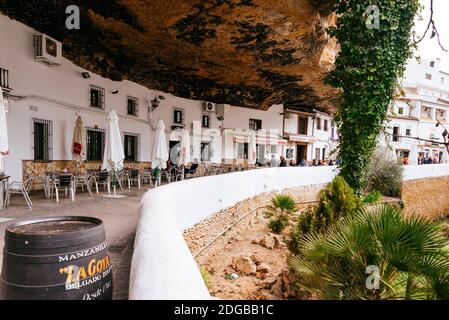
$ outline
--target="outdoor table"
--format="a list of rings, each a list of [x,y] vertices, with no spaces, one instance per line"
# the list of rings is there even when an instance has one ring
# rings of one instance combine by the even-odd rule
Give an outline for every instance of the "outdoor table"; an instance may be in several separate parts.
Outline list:
[[[6,197],[9,184],[9,176],[3,175],[4,176],[0,176],[0,211],[5,210],[6,204]]]

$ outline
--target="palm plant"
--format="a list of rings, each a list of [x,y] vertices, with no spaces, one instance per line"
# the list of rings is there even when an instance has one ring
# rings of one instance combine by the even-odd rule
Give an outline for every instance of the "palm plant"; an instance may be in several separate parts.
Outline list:
[[[268,210],[266,213],[267,216],[272,218],[269,223],[269,227],[275,232],[280,233],[287,225],[289,220],[289,216],[295,211],[297,210],[296,204],[294,200],[291,196],[287,195],[278,194],[272,198],[272,205],[268,206]]]
[[[364,209],[332,226],[324,233],[311,233],[304,236],[299,242],[300,254],[289,259],[289,266],[301,276],[300,288],[322,299],[449,299],[449,259],[448,240],[443,234],[441,225],[417,216],[402,217],[399,208],[386,205],[379,208]],[[366,282],[369,276],[366,272],[368,266],[376,266],[379,272],[380,280],[378,289],[367,289]]]

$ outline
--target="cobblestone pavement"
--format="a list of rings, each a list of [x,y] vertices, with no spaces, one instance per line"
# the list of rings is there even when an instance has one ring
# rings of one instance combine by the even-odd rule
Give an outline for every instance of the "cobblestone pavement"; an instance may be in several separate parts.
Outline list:
[[[73,215],[92,216],[101,219],[104,223],[108,240],[110,244],[110,253],[113,269],[114,299],[124,300],[128,298],[129,277],[135,233],[139,215],[139,207],[140,201],[144,193],[147,189],[146,186],[141,189],[134,188],[124,190],[122,194],[128,195],[126,198],[118,199],[114,199],[102,197],[106,193],[101,193],[92,197],[87,193],[77,192],[75,202],[70,201],[68,198],[61,197],[59,205],[55,199],[45,199],[42,193],[32,194],[31,196],[34,206],[32,210],[28,210],[23,197],[17,197],[11,198],[11,205],[4,211],[0,211],[0,267],[1,267],[3,255],[4,237],[5,228],[11,223],[18,219],[34,218],[41,216],[64,216]],[[11,221],[3,221],[4,218],[15,219]]]

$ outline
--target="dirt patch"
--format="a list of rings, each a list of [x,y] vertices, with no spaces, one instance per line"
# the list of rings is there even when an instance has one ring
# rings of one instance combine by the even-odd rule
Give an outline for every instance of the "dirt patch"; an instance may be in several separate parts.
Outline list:
[[[208,284],[211,295],[221,299],[258,300],[281,300],[289,297],[286,286],[285,280],[288,276],[288,270],[287,259],[289,252],[285,243],[288,238],[289,228],[279,235],[274,234],[267,226],[268,220],[265,216],[265,206],[271,198],[272,194],[266,194],[255,198],[241,202],[236,206],[211,217],[186,232],[185,237],[192,252],[196,253],[214,238],[216,240],[195,257],[199,267],[204,269],[209,273]],[[225,220],[229,220],[228,226],[234,225],[221,236],[219,231],[209,229],[209,233],[205,232],[206,228]],[[310,204],[298,205],[300,212]],[[201,234],[200,241],[193,236]]]

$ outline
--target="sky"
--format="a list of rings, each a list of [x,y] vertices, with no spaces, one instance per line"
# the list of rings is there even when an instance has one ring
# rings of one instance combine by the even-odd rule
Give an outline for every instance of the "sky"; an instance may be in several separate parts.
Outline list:
[[[438,32],[439,32],[441,41],[445,49],[449,50],[449,0],[434,0],[434,19]],[[441,66],[442,71],[449,72],[449,52],[444,52],[438,44],[437,38],[430,39],[431,29],[427,34],[425,39],[420,44],[418,50],[418,54],[422,59],[439,57],[442,59]],[[423,21],[416,20],[416,30],[418,35],[422,35],[424,32],[428,23],[430,15],[430,0],[421,0],[421,2],[425,7],[421,14]]]

